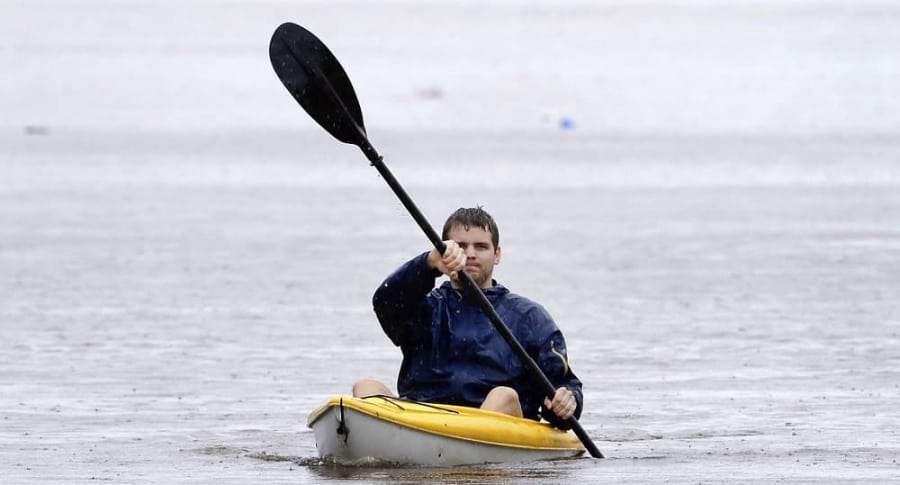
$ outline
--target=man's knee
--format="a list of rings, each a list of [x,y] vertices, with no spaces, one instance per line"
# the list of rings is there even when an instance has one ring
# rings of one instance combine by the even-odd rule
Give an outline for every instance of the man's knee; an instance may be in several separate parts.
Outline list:
[[[522,417],[522,410],[517,391],[512,388],[505,386],[499,386],[492,389],[487,396],[481,407],[485,409],[500,412],[518,417]]]
[[[353,384],[352,391],[354,397],[364,397],[376,395],[392,395],[391,391],[382,383],[380,381],[369,379],[362,379],[357,381]]]
[[[515,389],[505,386],[499,386],[494,388],[490,391],[489,396],[493,396],[497,401],[507,405],[520,405],[518,393]]]

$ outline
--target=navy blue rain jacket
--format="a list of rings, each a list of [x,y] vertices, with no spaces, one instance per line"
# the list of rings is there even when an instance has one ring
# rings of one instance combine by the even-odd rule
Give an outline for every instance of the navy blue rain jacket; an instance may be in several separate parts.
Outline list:
[[[384,331],[402,351],[403,357],[398,379],[398,391],[401,397],[419,401],[479,407],[491,389],[497,386],[510,386],[518,392],[525,418],[537,419],[541,416],[557,427],[568,428],[552,411],[542,409],[544,397],[511,347],[493,327],[489,319],[480,309],[477,303],[447,282],[435,289],[435,280],[441,273],[427,266],[427,252],[405,264],[387,278],[374,294],[373,304],[376,315]],[[583,407],[582,384],[568,366],[565,339],[544,307],[528,299],[512,293],[505,287],[494,282],[494,286],[483,291],[513,334],[548,377],[554,388],[567,387],[576,397],[578,404],[575,416],[579,418]]]

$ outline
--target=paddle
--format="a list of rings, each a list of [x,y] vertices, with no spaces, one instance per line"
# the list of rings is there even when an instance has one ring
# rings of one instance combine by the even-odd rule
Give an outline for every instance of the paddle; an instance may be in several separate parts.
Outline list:
[[[304,28],[292,23],[284,23],[275,30],[270,43],[270,58],[275,72],[294,98],[312,118],[339,141],[358,146],[381,175],[422,230],[441,254],[446,250],[446,246],[406,192],[392,174],[367,138],[360,107],[355,92],[347,75],[336,58],[316,36]],[[505,339],[524,364],[529,374],[546,396],[554,396],[555,389],[547,377],[514,336],[475,282],[464,272],[459,272],[459,280],[489,318],[496,331]],[[574,417],[569,420],[572,429],[593,458],[604,457]]]

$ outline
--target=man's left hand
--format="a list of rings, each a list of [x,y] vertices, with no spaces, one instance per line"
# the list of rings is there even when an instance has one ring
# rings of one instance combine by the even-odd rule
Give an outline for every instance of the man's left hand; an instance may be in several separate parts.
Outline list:
[[[551,402],[550,398],[545,398],[544,403],[545,409],[549,409],[561,419],[566,420],[574,416],[577,406],[577,401],[573,393],[568,389],[564,387],[560,387],[556,391]]]

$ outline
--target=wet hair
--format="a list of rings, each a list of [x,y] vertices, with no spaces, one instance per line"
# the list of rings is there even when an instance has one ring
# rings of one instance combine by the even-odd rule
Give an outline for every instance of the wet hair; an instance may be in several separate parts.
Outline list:
[[[494,244],[495,250],[499,245],[499,230],[496,223],[490,214],[485,211],[481,206],[471,208],[462,208],[458,209],[449,216],[443,227],[442,239],[447,241],[450,230],[456,226],[461,226],[468,230],[472,227],[479,227],[491,233],[493,246]]]

